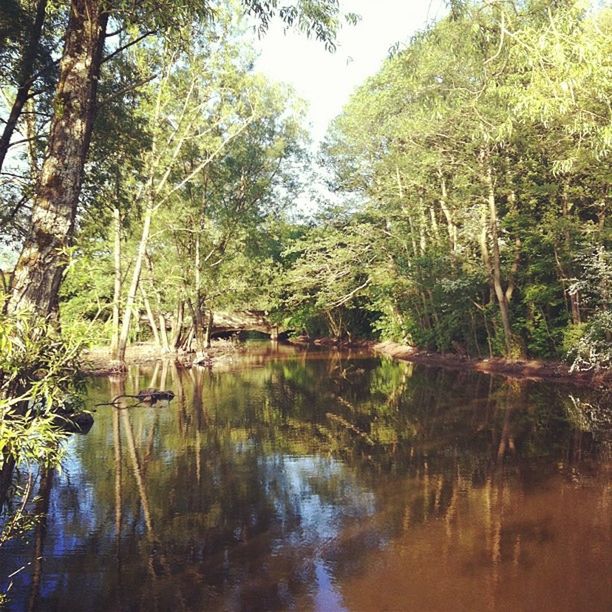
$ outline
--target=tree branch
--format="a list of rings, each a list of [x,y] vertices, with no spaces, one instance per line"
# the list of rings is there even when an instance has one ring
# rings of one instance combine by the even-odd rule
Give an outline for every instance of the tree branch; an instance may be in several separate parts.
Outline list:
[[[148,31],[143,34],[135,39],[126,44],[119,47],[114,51],[105,57],[101,60],[101,64],[103,64],[110,60],[125,50],[141,41],[149,36],[155,34],[155,31]]]

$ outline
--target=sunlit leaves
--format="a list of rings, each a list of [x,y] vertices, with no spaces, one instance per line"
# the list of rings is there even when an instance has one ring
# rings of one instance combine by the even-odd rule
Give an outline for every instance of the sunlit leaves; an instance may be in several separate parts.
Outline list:
[[[498,352],[500,320],[489,290],[488,250],[499,247],[499,282],[512,298],[510,317],[529,354],[561,357],[563,329],[570,322],[595,316],[585,298],[579,313],[580,290],[586,299],[590,290],[571,279],[580,277],[576,256],[586,245],[606,245],[608,223],[605,210],[610,131],[610,11],[605,8],[587,10],[581,1],[550,3],[534,1],[523,3],[456,3],[450,16],[415,36],[406,47],[393,53],[379,72],[360,87],[331,127],[325,147],[326,160],[335,173],[335,188],[365,200],[365,213],[380,229],[372,237],[385,265],[376,267],[369,292],[370,306],[382,313],[375,326],[385,335],[441,351]],[[497,211],[495,224],[487,217],[492,193]],[[492,174],[491,191],[485,181],[487,164]],[[603,285],[596,292],[602,300]]]
[[[80,345],[76,343],[70,345],[62,341],[51,325],[35,321],[24,311],[16,315],[0,315],[0,467],[9,456],[20,462],[40,462],[51,465],[56,463],[62,452],[59,444],[65,437],[65,433],[58,430],[54,417],[54,411],[62,407],[72,412],[80,408],[80,395],[82,387],[76,373]]]

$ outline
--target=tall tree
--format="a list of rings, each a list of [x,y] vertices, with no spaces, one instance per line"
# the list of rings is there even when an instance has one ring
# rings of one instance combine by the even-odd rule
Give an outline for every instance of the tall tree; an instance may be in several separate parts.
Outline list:
[[[48,149],[41,173],[34,204],[31,228],[15,271],[12,295],[8,307],[13,311],[23,306],[30,307],[43,316],[49,316],[57,306],[57,296],[63,271],[67,263],[67,249],[73,234],[85,160],[89,146],[94,118],[98,79],[104,45],[104,38],[109,15],[99,0],[73,0],[71,7],[54,106],[55,112],[51,127]]]
[[[331,129],[326,147],[329,164],[335,170],[337,187],[362,200],[367,214],[380,233],[379,252],[388,254],[385,281],[370,291],[383,314],[377,325],[386,334],[430,348],[481,354],[561,356],[565,340],[580,334],[588,315],[577,278],[585,248],[592,256],[594,244],[605,250],[608,239],[604,174],[610,147],[609,62],[610,9],[586,12],[581,2],[544,3],[535,0],[528,2],[457,3],[449,16],[416,36],[358,90]]]

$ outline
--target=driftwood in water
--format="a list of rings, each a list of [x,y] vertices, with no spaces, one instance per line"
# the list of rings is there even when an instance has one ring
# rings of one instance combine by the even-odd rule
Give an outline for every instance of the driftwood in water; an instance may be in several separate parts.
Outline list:
[[[174,397],[174,393],[171,391],[163,391],[151,388],[140,390],[136,396],[141,402],[154,404],[158,401],[162,400],[171,401]]]

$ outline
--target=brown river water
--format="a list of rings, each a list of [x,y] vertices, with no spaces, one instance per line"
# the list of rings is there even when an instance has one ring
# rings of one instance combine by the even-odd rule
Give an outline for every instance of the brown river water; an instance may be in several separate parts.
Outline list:
[[[47,517],[25,540],[9,542],[0,549],[0,580],[4,589],[12,572],[9,610],[185,610],[240,611],[262,610],[449,611],[460,610],[611,611],[611,516],[609,407],[601,392],[561,385],[513,381],[471,372],[432,368],[363,355],[265,347],[254,349],[227,370],[178,370],[172,365],[133,368],[126,379],[92,378],[88,384],[89,406],[147,387],[171,389],[177,395],[171,403],[127,408],[99,407],[89,434],[71,436],[62,469],[52,473],[34,467],[39,508]]]

